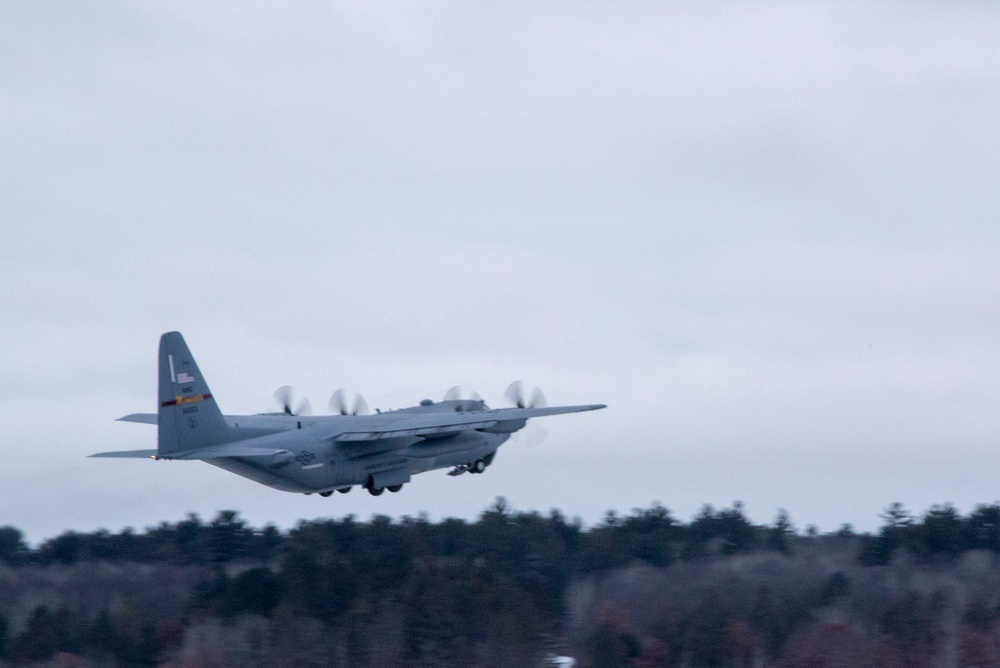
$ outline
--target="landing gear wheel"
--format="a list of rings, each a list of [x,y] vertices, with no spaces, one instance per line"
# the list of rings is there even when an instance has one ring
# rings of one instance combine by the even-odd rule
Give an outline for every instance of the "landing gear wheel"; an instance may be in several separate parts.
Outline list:
[[[323,497],[328,497],[334,492],[330,491],[324,491],[319,493],[319,495]]]
[[[486,467],[486,462],[482,459],[478,459],[470,465],[469,469],[471,473],[479,474],[483,473]]]
[[[384,488],[377,488],[371,487],[367,489],[372,496],[377,496],[381,495],[384,491]]]
[[[351,491],[352,487],[343,487],[341,488],[337,488],[336,491],[340,493],[345,494]]]
[[[397,484],[399,485],[391,485],[386,488],[390,492],[394,493],[398,492],[402,488],[402,484]]]

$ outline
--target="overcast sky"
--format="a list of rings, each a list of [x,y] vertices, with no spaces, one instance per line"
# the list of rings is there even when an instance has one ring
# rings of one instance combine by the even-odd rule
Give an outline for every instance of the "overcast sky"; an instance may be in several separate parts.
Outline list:
[[[885,505],[898,500],[916,512],[949,501],[963,511],[1000,499],[1000,40],[1000,9],[993,3],[614,2],[251,3],[2,3],[0,16],[0,524],[15,524],[34,542],[69,529],[143,527],[233,508],[258,526],[353,513],[474,517],[502,494],[516,510],[559,510],[588,522],[658,501],[686,521],[705,503],[723,507],[741,499],[753,521],[768,522],[784,507],[798,526],[876,528]],[[94,451],[155,447],[155,428],[113,421],[126,413],[155,410],[157,337],[173,328],[182,331],[226,414],[272,411],[272,391],[289,383],[321,408],[338,386],[359,390],[375,407],[403,407],[466,383],[497,404],[510,380],[523,378],[543,387],[551,404],[607,403],[607,411],[544,419],[548,439],[536,447],[505,445],[487,475],[450,478],[441,471],[420,475],[398,495],[306,496],[278,492],[201,463],[85,459]]]

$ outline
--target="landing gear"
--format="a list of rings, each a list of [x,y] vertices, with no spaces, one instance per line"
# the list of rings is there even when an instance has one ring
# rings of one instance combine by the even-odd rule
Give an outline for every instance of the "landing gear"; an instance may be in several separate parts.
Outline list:
[[[381,495],[384,491],[384,488],[379,488],[369,487],[368,489],[369,493],[373,496],[377,496]]]
[[[343,488],[338,488],[335,490],[339,493],[345,494],[351,491],[352,487],[341,487]]]
[[[397,484],[399,485],[391,485],[386,488],[390,492],[394,493],[398,492],[402,488],[402,484]]]
[[[474,474],[480,474],[484,472],[487,467],[491,464],[495,453],[490,453],[485,456],[470,463],[457,465],[447,474],[450,476],[457,476],[467,472]]]
[[[328,497],[334,492],[330,491],[324,491],[319,493],[319,495],[323,497]]]

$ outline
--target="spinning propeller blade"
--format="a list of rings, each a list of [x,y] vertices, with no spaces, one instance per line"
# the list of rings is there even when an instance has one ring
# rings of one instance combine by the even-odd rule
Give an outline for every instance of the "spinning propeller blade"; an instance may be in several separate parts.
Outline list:
[[[467,386],[461,385],[456,385],[447,390],[444,396],[444,400],[459,401],[474,401],[481,402],[482,400],[481,396],[474,390]]]
[[[311,415],[311,406],[309,401],[306,397],[295,402],[295,390],[290,386],[286,385],[279,388],[274,392],[274,397],[279,406],[285,414],[290,416],[307,415]]]
[[[543,442],[548,437],[548,431],[534,420],[529,420],[524,428],[514,433],[511,438],[516,445],[532,448]]]
[[[510,384],[504,394],[505,398],[514,406],[520,408],[542,408],[547,407],[547,402],[543,393],[538,387],[530,386],[522,380],[517,380]]]
[[[357,393],[352,393],[343,388],[334,392],[329,401],[329,408],[333,413],[341,415],[367,415],[371,412],[368,404],[361,394]]]
[[[522,380],[517,380],[510,384],[503,396],[514,406],[520,408],[542,408],[547,407],[547,401],[539,387],[529,385]],[[511,434],[511,440],[519,445],[533,447],[544,441],[549,432],[532,420],[528,420],[525,427]]]

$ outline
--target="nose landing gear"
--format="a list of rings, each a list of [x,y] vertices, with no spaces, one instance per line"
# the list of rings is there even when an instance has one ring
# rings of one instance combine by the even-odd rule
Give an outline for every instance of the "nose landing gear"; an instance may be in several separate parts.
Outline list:
[[[482,474],[488,466],[492,463],[495,453],[489,453],[489,454],[470,463],[458,465],[447,474],[451,476],[456,476],[468,472],[475,474]]]

